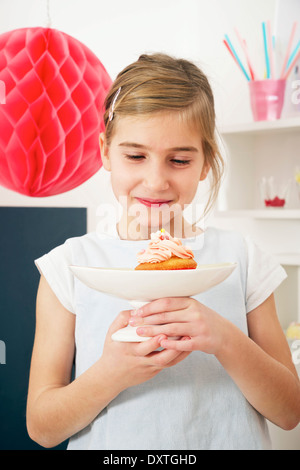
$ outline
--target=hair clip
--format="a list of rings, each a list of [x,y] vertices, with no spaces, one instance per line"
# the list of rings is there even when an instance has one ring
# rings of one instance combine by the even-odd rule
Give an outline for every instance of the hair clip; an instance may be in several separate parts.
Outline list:
[[[117,91],[113,100],[109,114],[109,121],[113,121],[112,120],[114,116],[114,111],[116,102],[119,95],[121,91],[121,87],[119,87],[119,89]]]

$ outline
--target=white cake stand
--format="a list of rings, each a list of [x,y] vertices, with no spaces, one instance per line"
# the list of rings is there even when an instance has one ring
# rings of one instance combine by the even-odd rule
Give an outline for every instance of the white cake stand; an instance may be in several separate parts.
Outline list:
[[[138,308],[153,300],[166,297],[190,297],[206,291],[211,288],[224,281],[232,273],[236,266],[236,263],[223,263],[221,264],[200,265],[196,269],[186,270],[166,270],[148,271],[128,269],[118,269],[76,266],[70,266],[71,272],[82,282],[89,287],[98,291],[114,296],[128,300],[132,308]],[[138,328],[130,326],[120,329],[112,335],[112,339],[116,341],[131,342],[138,342],[145,341],[150,338],[138,336],[135,329]]]

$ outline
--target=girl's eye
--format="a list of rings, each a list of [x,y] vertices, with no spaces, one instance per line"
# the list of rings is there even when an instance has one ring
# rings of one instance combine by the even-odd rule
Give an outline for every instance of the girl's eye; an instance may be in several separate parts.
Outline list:
[[[190,162],[190,160],[175,158],[174,158],[170,160],[172,163],[178,166],[187,166]],[[131,161],[141,161],[146,158],[145,157],[144,155],[139,155],[127,154],[126,153],[125,158]]]
[[[142,155],[125,155],[126,158],[130,160],[137,161],[141,160],[145,157]]]
[[[176,159],[172,159],[171,161],[176,164],[179,165],[188,165],[190,162],[190,160]]]

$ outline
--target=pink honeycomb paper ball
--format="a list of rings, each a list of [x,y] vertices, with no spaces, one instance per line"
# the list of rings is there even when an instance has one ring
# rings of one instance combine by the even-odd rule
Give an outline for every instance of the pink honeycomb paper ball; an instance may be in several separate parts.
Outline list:
[[[5,100],[0,101],[0,155],[0,185],[22,194],[33,197],[42,197],[56,195],[74,189],[87,180],[101,168],[102,164],[99,146],[99,134],[104,130],[103,113],[103,106],[106,94],[111,85],[111,80],[103,65],[94,53],[77,39],[55,29],[38,27],[14,30],[0,35],[0,80],[5,92]]]

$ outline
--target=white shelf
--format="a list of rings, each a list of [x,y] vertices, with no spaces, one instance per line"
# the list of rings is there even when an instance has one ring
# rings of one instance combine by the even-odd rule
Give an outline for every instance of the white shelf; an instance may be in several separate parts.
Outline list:
[[[300,163],[300,116],[294,118],[246,123],[221,127],[219,131],[225,144],[228,157],[228,168],[220,206],[220,210],[214,212],[217,227],[235,230],[251,237],[268,252],[273,254],[281,265],[286,269],[288,276],[287,282],[282,284],[277,292],[278,313],[281,324],[286,328],[290,322],[296,320],[300,321],[300,207],[299,200],[296,190],[291,191],[289,202],[286,208],[278,208],[264,207],[260,196],[258,183],[262,177],[271,173],[278,180],[291,178]]]
[[[281,264],[287,266],[295,266],[300,268],[300,253],[280,253],[275,255],[280,263]]]
[[[267,209],[247,210],[240,210],[216,211],[215,216],[218,217],[235,218],[270,219],[289,219],[300,220],[300,209],[290,209],[278,208],[274,209],[266,208]]]
[[[226,126],[219,128],[221,135],[226,136],[241,134],[247,135],[251,135],[267,133],[290,132],[300,132],[300,117],[294,117],[296,118],[282,119],[271,121],[260,121],[241,124]]]

